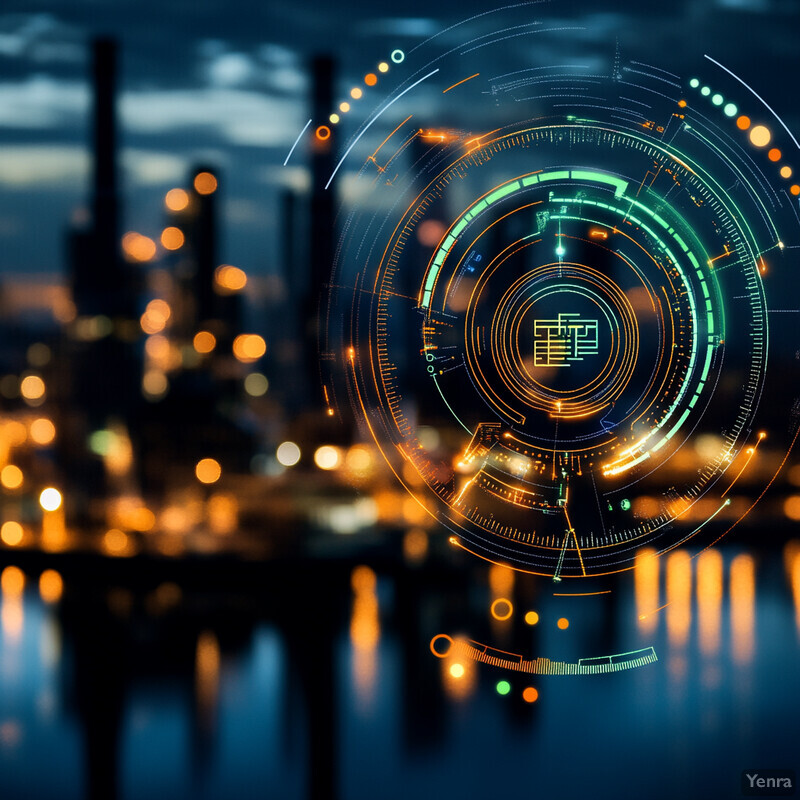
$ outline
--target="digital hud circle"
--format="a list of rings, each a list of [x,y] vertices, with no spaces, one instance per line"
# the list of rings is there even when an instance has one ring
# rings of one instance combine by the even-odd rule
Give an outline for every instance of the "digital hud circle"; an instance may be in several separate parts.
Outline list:
[[[791,289],[798,250],[799,147],[792,134],[745,80],[699,53],[695,73],[681,77],[667,66],[628,62],[612,42],[606,70],[582,66],[577,59],[498,74],[493,61],[511,37],[546,37],[549,26],[539,22],[493,30],[453,47],[433,38],[406,53],[395,50],[343,145],[336,171],[348,169],[350,182],[325,318],[326,393],[344,415],[349,405],[401,481],[450,536],[451,543],[486,561],[557,580],[612,574],[632,567],[637,551],[646,546],[660,553],[689,542],[698,550],[717,541],[752,509],[782,463],[760,463],[759,445],[768,437],[771,450],[787,454],[797,434],[798,387],[797,299]],[[760,486],[739,496],[735,484],[757,476]]]

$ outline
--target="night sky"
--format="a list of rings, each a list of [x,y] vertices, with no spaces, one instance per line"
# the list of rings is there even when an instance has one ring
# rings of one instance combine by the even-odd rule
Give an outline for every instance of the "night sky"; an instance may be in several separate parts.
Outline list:
[[[163,221],[163,193],[182,182],[189,166],[203,159],[222,168],[224,183],[222,259],[260,276],[280,271],[276,188],[287,184],[302,188],[307,182],[303,148],[298,148],[292,169],[281,167],[287,151],[308,117],[306,64],[314,53],[329,52],[338,59],[341,94],[396,46],[408,50],[438,32],[442,47],[492,30],[488,4],[448,0],[405,4],[342,2],[253,3],[248,0],[68,0],[39,3],[6,0],[0,19],[0,273],[6,280],[33,273],[47,280],[59,280],[65,270],[61,244],[68,221],[87,199],[89,102],[87,41],[96,34],[116,35],[122,45],[120,109],[125,210],[122,228],[156,236]],[[556,0],[516,5],[512,14],[520,21],[541,18],[566,24],[564,50],[603,69],[608,67],[618,40],[621,52],[681,74],[700,68],[706,52],[743,76],[791,126],[800,129],[796,84],[800,7],[796,0],[675,0],[669,3]],[[497,73],[549,63],[560,57],[559,46],[522,37],[510,41]],[[387,125],[407,112],[400,102],[384,120]],[[433,123],[437,112],[431,102],[427,110]]]

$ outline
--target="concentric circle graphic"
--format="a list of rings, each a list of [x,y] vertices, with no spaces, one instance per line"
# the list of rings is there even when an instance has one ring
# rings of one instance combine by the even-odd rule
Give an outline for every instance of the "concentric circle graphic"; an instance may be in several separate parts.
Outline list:
[[[487,561],[558,580],[608,574],[632,567],[636,551],[646,545],[662,552],[693,539],[698,547],[715,542],[751,509],[781,463],[761,463],[757,447],[768,436],[773,451],[787,453],[797,434],[798,347],[792,279],[800,241],[797,205],[780,148],[770,155],[747,133],[751,120],[764,120],[771,144],[784,138],[758,101],[710,61],[700,64],[709,77],[684,79],[660,67],[619,65],[588,80],[580,67],[541,67],[496,77],[491,72],[492,41],[453,53],[432,41],[405,54],[403,81],[361,126],[348,150],[356,197],[346,214],[327,307],[326,392],[348,401],[367,435],[373,438],[399,479],[441,525],[453,544]],[[458,128],[419,126],[420,106],[430,115],[459,120]],[[764,475],[759,491],[737,491],[754,474]],[[474,54],[475,66],[462,76],[464,54]],[[716,103],[696,89],[713,82]],[[436,445],[419,433],[434,428]],[[436,111],[430,112],[430,93],[438,94]],[[397,120],[385,116],[398,103]]]

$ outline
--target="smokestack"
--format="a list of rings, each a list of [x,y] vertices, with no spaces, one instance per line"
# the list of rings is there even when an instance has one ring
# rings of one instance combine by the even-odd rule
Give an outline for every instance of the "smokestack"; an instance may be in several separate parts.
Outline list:
[[[198,321],[201,325],[220,316],[219,300],[214,291],[214,271],[218,265],[217,196],[219,184],[219,171],[206,164],[196,166],[191,173],[191,189],[192,201],[189,206],[193,211],[191,226],[191,239],[189,246],[194,257],[197,272],[194,290],[196,294]]]
[[[332,267],[334,248],[334,222],[336,191],[336,182],[325,188],[334,168],[336,133],[335,126],[328,124],[329,136],[323,140],[312,133],[311,156],[312,189],[310,211],[310,237],[307,300],[304,314],[308,327],[306,333],[306,357],[311,402],[321,398],[319,360],[319,304],[326,291]],[[333,107],[335,62],[328,56],[317,56],[312,60],[312,118],[317,128],[327,121]]]
[[[115,99],[117,67],[117,46],[115,40],[108,38],[98,38],[92,42],[92,72],[94,95],[93,126],[94,177],[92,203],[97,250],[98,266],[106,279],[101,282],[110,289],[115,285],[120,261],[119,250],[118,219],[119,209],[116,156],[117,140]]]

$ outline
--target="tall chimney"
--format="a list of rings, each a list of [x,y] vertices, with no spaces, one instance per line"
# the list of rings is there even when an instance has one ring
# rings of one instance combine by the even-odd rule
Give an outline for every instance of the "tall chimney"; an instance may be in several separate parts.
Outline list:
[[[335,126],[328,124],[329,136],[323,139],[312,133],[311,146],[311,176],[309,269],[305,317],[307,326],[306,335],[306,356],[309,396],[312,404],[321,398],[319,360],[319,306],[329,281],[332,267],[334,248],[334,222],[336,191],[335,181],[325,188],[334,168],[336,133]],[[334,60],[328,56],[316,56],[312,62],[312,118],[316,129],[327,121],[333,107],[334,97]]]
[[[97,38],[92,45],[92,62],[94,97],[93,128],[94,174],[92,204],[98,268],[101,287],[111,290],[118,288],[120,266],[119,243],[119,207],[116,158],[117,140],[115,101],[117,63],[117,46],[115,40],[108,38]]]

